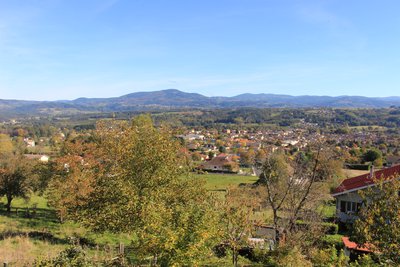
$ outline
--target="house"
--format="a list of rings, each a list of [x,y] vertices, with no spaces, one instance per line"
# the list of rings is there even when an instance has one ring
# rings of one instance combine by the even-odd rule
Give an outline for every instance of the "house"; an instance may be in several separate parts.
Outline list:
[[[215,157],[211,159],[211,160],[200,165],[199,168],[205,171],[218,172],[231,172],[236,173],[240,170],[239,169],[237,162],[233,160],[234,155],[224,154],[222,153]]]
[[[282,142],[282,146],[286,147],[290,145],[290,146],[294,146],[300,142],[297,140],[285,140],[283,141]]]
[[[334,191],[332,195],[336,200],[336,215],[340,222],[346,223],[350,223],[354,221],[357,217],[357,213],[362,205],[362,199],[360,195],[359,196],[359,191],[375,186],[375,180],[386,180],[392,178],[397,175],[400,175],[400,164],[392,167],[376,171],[372,167],[369,173],[355,177],[344,180]]]
[[[206,139],[204,135],[196,134],[188,134],[186,135],[178,135],[177,137],[187,141],[202,140]]]
[[[24,154],[25,157],[32,160],[39,160],[41,162],[47,163],[49,160],[49,156],[45,155],[33,154]]]
[[[344,236],[343,238],[342,236],[342,241],[344,245],[344,254],[352,260],[356,260],[361,256],[365,254],[369,254],[373,253],[371,244],[366,244],[360,245],[355,242],[350,241],[349,237]]]
[[[205,151],[213,151],[217,150],[217,147],[213,144],[204,144],[203,148],[204,148]]]
[[[24,141],[28,148],[29,147],[35,147],[35,141],[29,138],[24,138]]]

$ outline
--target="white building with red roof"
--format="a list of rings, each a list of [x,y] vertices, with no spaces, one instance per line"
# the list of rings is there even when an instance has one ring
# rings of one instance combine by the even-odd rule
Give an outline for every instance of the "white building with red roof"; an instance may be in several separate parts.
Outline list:
[[[385,180],[391,179],[395,177],[400,177],[400,164],[392,167],[376,171],[374,171],[372,167],[371,172],[366,174],[344,180],[334,191],[332,195],[336,200],[336,214],[338,218],[341,222],[353,222],[357,217],[357,213],[360,208],[362,203],[362,199],[359,194],[359,191],[375,186],[375,182]]]
[[[373,250],[374,247],[370,244],[369,243],[360,245],[355,242],[351,241],[350,241],[349,237],[344,236],[342,239],[344,247],[344,254],[352,259],[356,260],[360,256],[367,254],[373,253],[374,249]]]

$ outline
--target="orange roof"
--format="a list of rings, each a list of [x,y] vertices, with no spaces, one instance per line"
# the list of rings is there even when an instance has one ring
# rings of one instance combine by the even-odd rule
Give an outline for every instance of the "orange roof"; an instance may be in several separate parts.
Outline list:
[[[371,253],[372,251],[371,249],[372,245],[367,243],[360,246],[360,245],[355,242],[350,241],[349,238],[349,237],[344,236],[343,238],[342,236],[342,240],[344,244],[344,246],[348,249],[350,249],[359,251],[363,252],[367,252]]]

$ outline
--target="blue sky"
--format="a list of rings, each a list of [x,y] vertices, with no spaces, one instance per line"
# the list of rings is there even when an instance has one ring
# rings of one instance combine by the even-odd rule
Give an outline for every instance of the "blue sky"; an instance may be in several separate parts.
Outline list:
[[[400,15],[400,0],[343,0],[339,1],[319,0],[95,0],[0,0],[0,98],[44,100],[71,99],[82,97],[112,97],[139,91],[148,91],[174,88],[189,92],[195,92],[210,96],[230,96],[242,93],[273,93],[297,95],[350,95],[385,96],[400,95]]]

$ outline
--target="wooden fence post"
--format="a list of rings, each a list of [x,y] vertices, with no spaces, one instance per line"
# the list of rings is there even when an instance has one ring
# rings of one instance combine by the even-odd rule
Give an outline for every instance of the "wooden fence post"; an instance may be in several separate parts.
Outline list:
[[[124,245],[125,244],[121,243],[119,245],[119,254],[124,255]]]

